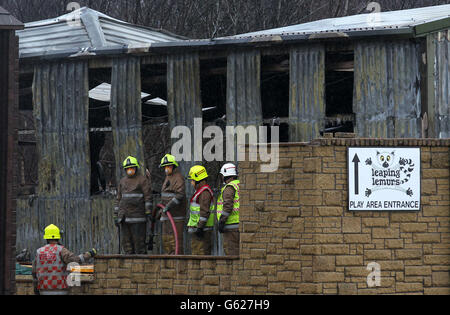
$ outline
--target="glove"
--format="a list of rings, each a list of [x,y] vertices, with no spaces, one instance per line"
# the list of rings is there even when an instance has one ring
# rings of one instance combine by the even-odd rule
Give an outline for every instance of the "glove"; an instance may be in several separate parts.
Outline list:
[[[176,198],[173,198],[172,200],[168,202],[168,203],[163,210],[164,215],[165,214],[169,211],[174,207],[176,207],[179,203]]]
[[[155,208],[153,211],[154,214],[155,212],[155,217],[154,217],[156,221],[160,220],[162,214],[162,210],[159,208]]]
[[[169,207],[170,206],[167,206],[161,211],[165,214],[170,210]]]
[[[40,295],[40,291],[38,289],[37,281],[33,279],[33,290],[35,295]]]
[[[226,222],[224,221],[220,221],[219,224],[218,229],[220,233],[224,233],[225,232],[225,228]]]
[[[97,252],[95,248],[94,248],[89,251],[87,252],[90,254],[91,258],[96,256],[97,254]]]
[[[202,228],[198,228],[196,232],[195,233],[198,238],[202,239],[204,236],[204,229]]]

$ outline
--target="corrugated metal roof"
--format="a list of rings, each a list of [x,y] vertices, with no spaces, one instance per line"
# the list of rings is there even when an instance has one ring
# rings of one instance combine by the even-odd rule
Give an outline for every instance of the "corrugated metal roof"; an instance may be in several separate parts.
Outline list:
[[[79,29],[66,25],[62,33],[66,41],[52,46],[51,40],[42,39],[34,45],[26,42],[34,38],[26,38],[25,32],[35,27],[53,26],[60,24],[66,24],[71,17],[67,15],[58,18],[26,24],[26,30],[18,34],[21,39],[21,58],[33,58],[53,59],[91,55],[113,55],[120,54],[145,53],[153,49],[176,49],[246,45],[251,45],[265,42],[274,43],[292,43],[316,39],[337,38],[355,38],[396,35],[406,38],[412,38],[426,34],[450,28],[450,5],[443,5],[406,10],[385,12],[377,14],[363,14],[345,17],[321,20],[313,22],[233,36],[209,39],[201,39],[191,40],[163,31],[140,26],[132,25],[87,8],[80,9],[83,26]],[[89,46],[86,40],[86,34],[91,42]],[[45,30],[39,34],[46,36]],[[46,51],[42,46],[49,46]]]
[[[104,102],[111,102],[111,85],[108,83],[103,83],[89,91],[89,98]],[[157,97],[149,100],[144,103],[146,104],[156,106],[167,106],[167,101]],[[150,94],[143,92],[141,92],[141,98],[143,99],[147,98],[151,95]],[[205,112],[217,108],[215,107],[210,107],[206,108],[203,108],[203,112]]]
[[[89,91],[89,98],[104,102],[111,102],[111,85],[108,83],[103,83]],[[146,104],[153,105],[163,106],[167,106],[167,102],[166,101],[161,99],[162,98],[156,98],[146,101]],[[147,98],[151,95],[150,94],[143,92],[141,92],[141,98],[143,99]]]
[[[86,7],[80,9],[56,18],[27,23],[24,30],[18,31],[20,58],[33,57],[50,54],[60,51],[78,50],[82,50],[113,47],[128,45],[132,47],[137,45],[141,46],[155,43],[179,41],[186,38],[175,35],[163,30],[157,30],[147,27],[130,24],[113,18],[99,12]],[[74,23],[74,17],[79,17],[79,23]]]
[[[450,18],[450,5],[446,5],[434,6],[404,10],[364,14],[319,20],[307,23],[272,29],[226,37],[220,39],[234,39],[264,37],[282,35],[320,34],[321,33],[340,33],[359,32],[364,31],[371,32],[379,30],[385,30],[412,29],[417,26],[434,22],[441,20]]]

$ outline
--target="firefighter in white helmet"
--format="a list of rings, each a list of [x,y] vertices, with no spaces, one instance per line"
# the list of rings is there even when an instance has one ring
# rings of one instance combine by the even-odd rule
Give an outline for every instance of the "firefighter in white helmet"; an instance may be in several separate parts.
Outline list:
[[[230,163],[223,166],[220,172],[223,178],[224,186],[219,197],[217,205],[217,216],[219,227],[218,226],[219,232],[223,234],[223,248],[226,255],[239,255],[239,248],[240,236],[239,232],[240,214],[240,181],[238,177],[237,167],[233,164]]]
[[[69,287],[67,283],[67,277],[69,273],[67,270],[67,265],[74,262],[81,264],[85,262],[96,255],[97,251],[93,249],[81,255],[77,255],[71,252],[60,244],[61,234],[59,228],[53,224],[46,227],[45,230],[44,238],[47,242],[47,245],[38,249],[34,260],[32,269],[33,283],[35,294],[44,295],[65,295],[69,294]]]

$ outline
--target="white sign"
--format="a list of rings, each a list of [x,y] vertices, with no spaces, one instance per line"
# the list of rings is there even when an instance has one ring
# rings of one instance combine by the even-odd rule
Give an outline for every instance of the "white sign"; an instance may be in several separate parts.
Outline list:
[[[360,211],[362,210],[373,211],[401,210],[412,211],[420,210],[420,201],[421,193],[420,182],[421,176],[420,163],[420,148],[358,148],[348,148],[348,174],[349,206],[349,211]]]

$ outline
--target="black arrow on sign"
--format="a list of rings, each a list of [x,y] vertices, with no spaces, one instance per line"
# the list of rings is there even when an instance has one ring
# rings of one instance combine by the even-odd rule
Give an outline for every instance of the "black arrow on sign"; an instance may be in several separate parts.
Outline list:
[[[354,164],[355,170],[354,168],[355,182],[355,195],[359,195],[359,167],[358,163],[360,162],[359,158],[357,154],[356,153],[352,161]]]

